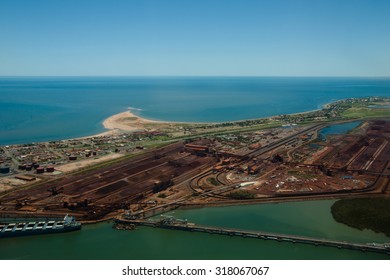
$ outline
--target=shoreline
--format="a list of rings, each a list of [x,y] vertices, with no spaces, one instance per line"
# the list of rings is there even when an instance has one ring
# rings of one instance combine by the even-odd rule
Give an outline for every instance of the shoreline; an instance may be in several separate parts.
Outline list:
[[[96,136],[105,135],[111,131],[120,130],[128,132],[132,132],[140,130],[141,127],[136,124],[187,124],[191,125],[202,124],[212,124],[233,123],[270,119],[281,116],[286,115],[290,116],[297,115],[312,113],[320,111],[326,109],[333,104],[347,99],[349,98],[345,98],[332,101],[328,103],[318,105],[316,109],[293,113],[282,114],[263,117],[243,119],[239,120],[223,121],[199,122],[193,121],[172,121],[154,120],[145,118],[140,116],[133,112],[133,108],[129,107],[126,111],[122,112],[112,115],[105,119],[102,123],[103,127],[108,130],[104,132],[91,136],[85,136],[90,137]],[[131,124],[122,124],[120,121],[127,119],[135,118],[134,119]]]
[[[318,105],[316,109],[293,113],[274,115],[265,117],[253,118],[238,120],[214,122],[168,121],[148,119],[140,116],[133,112],[135,110],[139,110],[129,107],[126,111],[115,114],[108,117],[101,122],[102,127],[104,131],[93,134],[76,137],[51,140],[52,141],[62,141],[76,139],[83,139],[96,137],[115,136],[123,132],[154,131],[159,130],[159,125],[172,126],[181,124],[186,125],[208,125],[228,123],[238,123],[247,121],[270,120],[282,116],[288,116],[301,115],[313,113],[329,108],[333,104],[350,99],[362,99],[360,98],[344,98],[342,99],[334,100],[328,103]],[[9,143],[0,145],[0,146],[17,145],[24,144],[22,143]],[[385,98],[387,97],[376,96],[373,98]],[[38,141],[35,143],[46,142],[48,141]],[[363,97],[367,99],[372,97]]]
[[[316,109],[293,113],[274,115],[265,117],[253,118],[238,120],[214,122],[170,121],[148,119],[138,115],[133,112],[141,109],[139,109],[128,107],[127,110],[110,116],[105,119],[100,123],[105,131],[95,134],[77,137],[58,140],[84,139],[88,138],[110,136],[115,136],[121,133],[126,133],[148,131],[155,131],[159,129],[159,125],[172,126],[181,124],[186,125],[208,125],[228,123],[238,123],[248,121],[267,120],[271,120],[274,118],[282,116],[288,116],[301,115],[313,113],[329,108],[333,104],[350,99],[357,99],[355,98],[344,98],[342,99],[334,100],[328,103],[318,105]],[[7,144],[10,145],[19,145],[17,144]],[[383,96],[378,98],[384,98]]]
[[[270,119],[281,116],[290,116],[314,113],[328,108],[332,105],[336,103],[345,101],[349,99],[354,99],[377,98],[388,98],[383,96],[373,96],[371,97],[344,98],[331,101],[327,103],[319,104],[316,109],[308,110],[294,113],[290,113],[274,115],[263,117],[242,119],[238,120],[216,121],[205,122],[189,121],[168,121],[148,119],[140,116],[133,112],[134,108],[129,108],[125,111],[111,116],[105,119],[102,123],[103,127],[110,130],[118,128],[110,128],[116,125],[117,121],[123,118],[137,118],[139,122],[151,123],[160,124],[212,124],[233,123]],[[142,110],[140,109],[134,109],[137,110]]]
[[[344,99],[342,99],[329,103],[320,105],[320,108],[315,109],[296,113],[274,115],[265,117],[243,119],[241,120],[224,121],[216,122],[192,122],[168,121],[147,119],[136,114],[130,109],[108,117],[102,123],[103,126],[107,131],[102,132],[95,135],[82,137],[81,138],[91,137],[102,136],[119,133],[121,131],[125,132],[129,132],[144,131],[147,124],[156,124],[154,125],[162,124],[169,125],[186,124],[190,125],[207,124],[211,125],[213,124],[232,123],[236,123],[248,121],[252,121],[270,119],[281,116],[285,115],[289,115],[291,116],[317,112],[327,108],[330,105]]]
[[[153,131],[157,130],[163,126],[173,126],[182,124],[185,125],[213,124],[217,122],[190,122],[170,121],[154,120],[141,117],[137,115],[130,109],[111,116],[105,119],[102,123],[103,127],[108,130],[101,133],[95,135],[83,137],[84,138],[89,137],[93,137],[117,134],[121,132],[130,132],[147,131],[145,130]]]

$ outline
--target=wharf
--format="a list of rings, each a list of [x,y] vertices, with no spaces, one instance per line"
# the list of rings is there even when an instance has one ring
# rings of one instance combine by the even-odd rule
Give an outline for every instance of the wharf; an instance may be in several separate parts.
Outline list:
[[[365,244],[361,243],[356,243],[344,241],[337,241],[311,237],[307,237],[287,234],[273,233],[258,231],[214,227],[197,225],[183,221],[177,222],[172,219],[165,219],[161,221],[135,220],[130,220],[122,218],[114,220],[117,224],[128,224],[153,227],[174,230],[178,230],[216,234],[249,238],[253,238],[265,240],[306,244],[310,244],[316,246],[326,246],[341,249],[359,250],[365,252],[369,252],[380,253],[390,255],[390,244],[370,243]]]

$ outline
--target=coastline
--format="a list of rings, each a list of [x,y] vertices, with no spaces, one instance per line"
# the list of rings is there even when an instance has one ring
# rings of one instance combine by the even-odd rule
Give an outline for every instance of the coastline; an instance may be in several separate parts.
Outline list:
[[[130,109],[111,116],[105,119],[102,123],[103,126],[107,131],[100,133],[95,135],[82,137],[82,138],[89,137],[109,135],[115,134],[121,131],[126,132],[130,132],[143,131],[147,129],[146,125],[170,125],[185,124],[192,125],[203,124],[207,124],[236,123],[247,121],[252,121],[270,119],[280,116],[285,115],[289,115],[291,116],[317,112],[327,108],[331,103],[327,103],[319,108],[311,110],[300,112],[287,114],[275,115],[250,119],[245,119],[228,121],[216,122],[187,122],[171,121],[153,120],[144,118],[137,115]]]
[[[349,98],[344,99],[334,100],[331,102],[319,105],[316,109],[293,113],[275,115],[250,119],[234,120],[230,121],[214,122],[188,122],[170,121],[154,120],[141,117],[135,114],[130,108],[126,111],[113,115],[105,119],[102,124],[107,131],[97,134],[98,135],[86,136],[87,137],[101,136],[108,135],[114,135],[120,132],[129,132],[144,131],[148,130],[151,131],[160,129],[165,127],[171,127],[179,124],[192,125],[206,124],[207,125],[219,124],[228,123],[237,123],[249,121],[271,120],[277,117],[284,116],[297,116],[319,112],[327,109],[334,104],[348,100]]]
[[[327,109],[333,104],[345,101],[349,99],[356,99],[354,98],[345,98],[341,99],[338,99],[331,102],[319,105],[316,109],[293,113],[282,114],[256,118],[251,118],[238,120],[215,122],[177,121],[169,121],[149,119],[142,117],[133,112],[135,110],[139,110],[130,107],[125,111],[109,116],[100,123],[103,131],[92,134],[60,139],[50,140],[53,141],[57,141],[77,139],[82,139],[98,137],[115,136],[122,133],[141,132],[147,131],[152,132],[167,129],[180,128],[179,124],[186,125],[215,125],[227,123],[232,123],[236,124],[247,121],[258,121],[267,120],[272,121],[272,119],[283,116],[298,116],[322,111],[322,110]],[[11,145],[18,145],[22,143],[9,143],[3,144],[0,146]],[[387,98],[385,97],[381,97],[375,96],[375,98]],[[48,141],[35,141],[38,142],[47,142]]]
[[[147,119],[139,116],[133,113],[131,109],[127,110],[111,116],[105,119],[102,123],[103,126],[107,131],[91,136],[85,136],[88,137],[92,137],[109,135],[113,135],[117,134],[121,132],[128,132],[151,131],[156,131],[160,129],[169,128],[182,124],[185,125],[193,125],[206,124],[206,122],[187,122],[171,121],[167,121]],[[209,124],[215,124],[215,122],[210,122]]]
[[[207,122],[185,121],[187,122],[179,121],[172,121],[154,120],[141,117],[133,112],[131,107],[127,110],[114,115],[112,115],[105,119],[102,123],[103,127],[108,130],[93,136],[107,135],[107,133],[120,130],[122,131],[129,132],[139,131],[144,129],[144,124],[187,124],[191,125],[200,124],[209,124],[232,123],[236,123],[246,121],[254,121],[258,120],[271,119],[276,117],[285,115],[289,116],[300,115],[304,114],[313,113],[326,109],[333,104],[345,100],[349,98],[342,98],[344,99],[339,99],[323,104],[318,105],[317,109],[308,110],[300,112],[274,115],[264,117],[254,118],[250,118],[237,120],[214,122]],[[91,137],[90,135],[85,137]]]

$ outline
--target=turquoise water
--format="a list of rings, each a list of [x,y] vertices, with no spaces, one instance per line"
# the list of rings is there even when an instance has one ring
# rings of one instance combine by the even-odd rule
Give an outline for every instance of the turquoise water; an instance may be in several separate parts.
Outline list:
[[[380,109],[390,109],[390,105],[372,105],[368,106],[369,108]]]
[[[0,259],[390,259],[387,255],[309,245],[235,237],[141,227],[133,231],[121,231],[112,229],[112,223],[101,223],[100,224],[84,226],[81,231],[63,234],[4,239],[0,240]],[[390,242],[390,237],[367,230],[362,231],[345,226],[334,221],[329,210],[334,200],[320,201],[294,202],[279,204],[270,204],[198,209],[174,211],[169,214],[186,219],[199,224],[230,227],[305,235],[340,240],[360,242]]]
[[[338,134],[345,134],[357,127],[363,122],[359,121],[353,121],[355,122],[350,122],[339,124],[329,126],[324,128],[318,132],[320,138],[324,140],[326,139],[327,135]]]
[[[175,121],[229,121],[308,111],[321,108],[324,104],[337,100],[352,97],[379,96],[390,96],[390,79],[356,78],[316,78],[224,77],[162,78],[96,77],[0,77],[0,145],[15,143],[23,143],[63,139],[90,135],[104,131],[101,122],[109,116],[123,111],[130,107],[137,108],[136,113],[146,118]]]

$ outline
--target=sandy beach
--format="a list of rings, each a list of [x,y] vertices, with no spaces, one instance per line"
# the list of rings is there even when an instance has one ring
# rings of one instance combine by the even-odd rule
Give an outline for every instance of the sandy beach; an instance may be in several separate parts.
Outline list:
[[[112,116],[103,121],[103,126],[107,129],[111,130],[132,131],[141,131],[146,129],[146,125],[155,124],[169,124],[168,122],[158,121],[145,119],[137,116],[130,111],[126,111]]]
[[[195,122],[177,122],[173,121],[169,122],[165,121],[153,120],[143,118],[136,115],[129,110],[111,116],[103,121],[103,125],[108,131],[93,136],[98,136],[111,135],[115,134],[121,131],[126,132],[130,132],[150,130],[155,130],[160,128],[164,128],[175,125],[180,124],[202,124]],[[315,112],[320,111],[328,105],[328,103],[320,108],[304,112],[294,113],[287,115],[297,115]],[[244,121],[253,120],[269,119],[276,116],[269,117],[251,119],[237,120],[230,122],[236,123]],[[215,124],[219,122],[210,122],[206,124]]]

